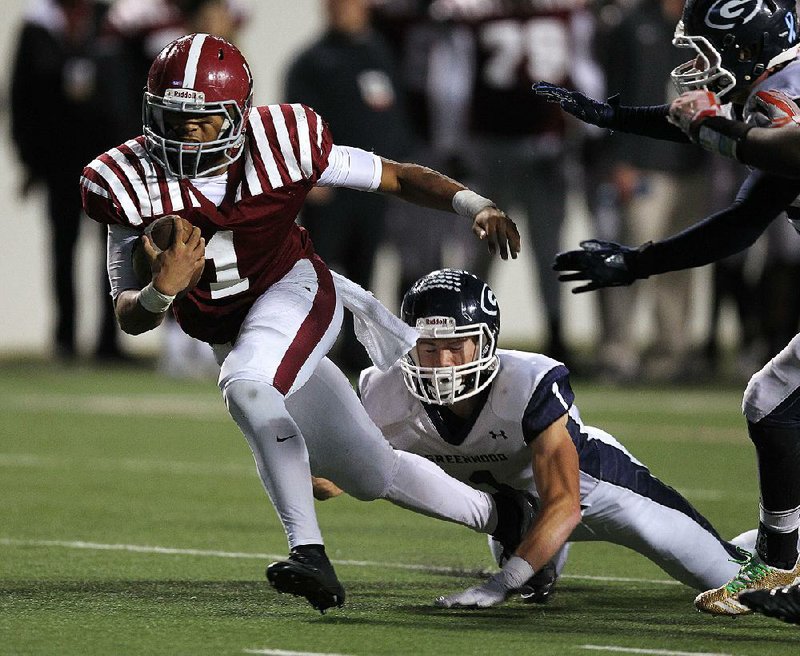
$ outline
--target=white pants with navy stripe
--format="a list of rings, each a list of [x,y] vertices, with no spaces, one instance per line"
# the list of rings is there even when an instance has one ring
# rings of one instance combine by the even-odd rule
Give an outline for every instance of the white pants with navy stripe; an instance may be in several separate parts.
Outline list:
[[[606,541],[629,548],[647,557],[673,578],[698,590],[705,590],[721,586],[734,577],[741,566],[731,560],[732,554],[711,532],[686,514],[633,491],[604,481],[598,481],[596,487],[581,500],[584,507],[582,520],[571,536],[570,541]]]

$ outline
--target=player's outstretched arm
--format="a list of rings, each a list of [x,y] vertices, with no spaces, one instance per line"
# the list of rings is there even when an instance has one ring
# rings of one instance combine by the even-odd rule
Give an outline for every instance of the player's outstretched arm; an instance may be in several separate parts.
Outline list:
[[[550,102],[558,103],[564,111],[584,122],[614,131],[626,132],[663,140],[682,142],[690,141],[681,130],[667,121],[669,105],[643,106],[620,106],[618,96],[613,96],[604,102],[591,98],[580,92],[567,89],[544,81],[533,83],[532,92]]]
[[[579,469],[578,453],[566,426],[568,415],[564,414],[538,435],[531,443],[532,470],[539,497],[539,511],[533,525],[521,542],[515,554],[530,563],[534,571],[538,571],[554,558],[581,520]]]
[[[744,183],[733,205],[698,222],[682,232],[659,242],[648,242],[635,249],[610,242],[591,240],[581,242],[581,249],[557,254],[553,268],[563,273],[558,277],[561,282],[586,281],[585,285],[575,288],[574,294],[606,287],[631,284],[635,280],[666,272],[704,266],[750,247],[773,220],[782,214],[800,193],[800,180],[777,177],[755,170]]]
[[[493,606],[502,603],[510,594],[524,585],[532,576],[549,562],[564,544],[581,519],[579,471],[578,454],[566,428],[566,413],[538,435],[532,443],[532,467],[540,502],[540,508],[535,521],[515,552],[499,572],[483,584],[436,600],[436,605],[446,608],[480,608]]]
[[[748,132],[746,138],[739,148],[739,160],[744,163],[757,168],[777,175],[795,178],[800,178],[800,126],[793,124],[776,129],[764,128],[754,128]]]
[[[445,211],[454,212],[471,220],[473,233],[480,239],[486,241],[489,252],[493,254],[499,253],[502,259],[516,258],[520,248],[520,234],[514,222],[491,201],[469,190],[461,184],[436,171],[420,165],[409,163],[400,163],[381,158],[382,168],[381,181],[377,191],[393,195],[411,203]]]
[[[749,98],[745,107],[746,121],[733,120],[726,117],[716,96],[709,91],[697,90],[684,93],[671,103],[669,111],[670,121],[679,127],[692,140],[706,149],[775,175],[795,178],[800,177],[800,109],[793,99],[780,91],[772,90],[759,91]]]

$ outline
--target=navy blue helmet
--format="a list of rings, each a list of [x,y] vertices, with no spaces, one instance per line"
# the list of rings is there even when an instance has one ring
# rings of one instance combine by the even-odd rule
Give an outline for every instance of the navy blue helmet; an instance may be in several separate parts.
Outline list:
[[[734,90],[747,89],[766,71],[789,57],[779,57],[798,43],[796,0],[687,0],[681,20],[677,26],[673,43],[677,47],[694,49],[696,57],[673,70],[671,78],[680,92],[701,88],[713,91],[723,98]]]
[[[420,367],[416,346],[401,362],[406,386],[414,396],[429,403],[450,404],[476,394],[488,386],[498,371],[498,360],[496,350],[500,324],[500,313],[496,298],[489,285],[465,270],[443,269],[428,274],[417,281],[404,296],[401,308],[401,317],[408,324],[416,328],[423,339],[447,339],[472,338],[476,340],[476,353],[473,361],[461,365],[444,367]]]

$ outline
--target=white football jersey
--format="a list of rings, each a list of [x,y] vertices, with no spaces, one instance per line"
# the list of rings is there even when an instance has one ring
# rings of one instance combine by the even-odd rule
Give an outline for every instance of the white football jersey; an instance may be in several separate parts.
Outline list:
[[[755,94],[759,91],[780,91],[797,101],[800,97],[800,57],[795,59],[776,72],[771,74],[751,88],[744,106],[744,120],[747,121],[752,107]],[[798,196],[787,210],[788,218],[795,230],[800,231],[800,196]]]
[[[582,424],[569,381],[569,372],[563,364],[543,355],[498,349],[500,368],[475,415],[457,430],[458,422],[442,421],[443,406],[424,405],[406,390],[399,364],[382,373],[375,366],[363,372],[359,384],[364,407],[392,446],[428,458],[453,477],[468,483],[476,472],[486,472],[498,482],[535,493],[529,444],[554,421],[568,413],[567,428],[579,455],[582,520],[572,533],[569,541],[606,541],[625,546],[648,557],[672,577],[701,591],[724,584],[738,572],[737,552],[685,498],[653,475],[607,432]],[[492,486],[479,485],[490,492]]]
[[[498,482],[536,493],[532,472],[530,443],[546,428],[565,413],[569,413],[568,429],[579,453],[581,469],[581,498],[586,497],[604,477],[604,471],[618,471],[614,464],[617,459],[643,467],[613,437],[598,429],[583,425],[577,407],[573,404],[574,394],[569,384],[569,372],[562,363],[540,354],[498,349],[500,368],[476,417],[454,436],[440,418],[441,406],[426,405],[411,395],[405,385],[398,363],[384,373],[373,366],[362,373],[359,384],[362,401],[371,418],[395,448],[420,455],[434,462],[454,478],[468,482],[475,472],[488,471]]]

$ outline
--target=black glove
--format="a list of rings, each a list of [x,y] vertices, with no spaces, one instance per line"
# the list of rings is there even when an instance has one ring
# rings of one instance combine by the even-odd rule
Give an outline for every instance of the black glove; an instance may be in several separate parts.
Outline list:
[[[628,247],[612,242],[600,240],[588,240],[580,242],[581,250],[568,251],[557,254],[553,267],[555,271],[572,271],[573,273],[561,274],[558,279],[562,282],[581,281],[590,281],[585,285],[572,289],[573,293],[587,292],[606,287],[631,285],[639,276],[634,274],[635,262],[641,250]]]
[[[579,92],[560,87],[544,81],[533,83],[532,89],[535,94],[550,102],[559,103],[563,110],[584,122],[605,128],[612,128],[615,122],[619,95],[611,97],[608,102],[597,101]]]

